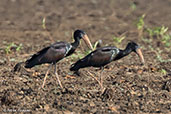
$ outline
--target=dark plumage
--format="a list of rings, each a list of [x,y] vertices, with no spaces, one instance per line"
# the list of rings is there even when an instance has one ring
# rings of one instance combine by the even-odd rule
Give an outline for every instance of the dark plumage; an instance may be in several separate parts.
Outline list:
[[[62,59],[72,54],[76,49],[79,45],[80,41],[80,39],[84,38],[83,39],[88,46],[88,47],[92,49],[92,46],[90,42],[88,37],[84,31],[80,30],[76,30],[74,33],[74,40],[76,40],[72,43],[71,44],[66,42],[60,41],[62,42],[57,42],[47,47],[46,47],[32,56],[32,57],[25,62],[25,68],[31,68],[37,65],[42,65],[40,64],[48,63],[56,66],[56,63]],[[50,69],[50,67],[46,73],[42,87],[44,87],[44,84],[48,73]],[[59,83],[62,89],[62,86],[59,81]],[[56,70],[55,69],[55,73],[57,76]],[[59,79],[57,75],[58,80],[59,80]]]
[[[68,51],[71,51],[71,45],[69,43],[65,42],[57,42],[43,49],[35,54],[29,59],[27,60],[25,64],[25,68],[31,68],[35,66],[36,65],[38,65],[46,63],[52,63],[54,64],[65,57],[71,54],[72,53]],[[73,50],[72,54],[74,52]]]
[[[62,42],[57,42],[47,47],[46,47],[35,54],[29,59],[25,62],[25,68],[31,68],[35,66],[36,65],[38,65],[46,63],[52,63],[54,64],[65,57],[66,57],[72,54],[76,49],[79,45],[80,39],[82,39],[83,38],[89,47],[89,48],[93,49],[92,48],[91,44],[87,36],[84,31],[80,30],[76,30],[74,33],[74,36],[75,42],[71,43],[71,44],[66,42],[60,41]]]
[[[113,46],[102,47],[97,49],[89,54],[83,58],[77,61],[76,63],[72,64],[70,69],[71,71],[75,71],[75,72],[79,71],[80,68],[91,67],[91,66],[94,67],[102,67],[102,68],[109,63],[116,60],[123,58],[125,56],[126,56],[132,52],[133,52],[137,53],[143,63],[144,63],[144,59],[141,51],[138,45],[134,42],[129,42],[131,43],[128,43],[126,48],[123,50],[117,48]]]
[[[113,46],[110,46],[99,48],[89,54],[83,58],[79,60],[71,66],[70,70],[73,71],[77,71],[81,68],[89,67],[93,66],[91,67],[102,67],[111,62],[122,58],[125,56],[126,56],[132,52],[136,52],[139,56],[140,57],[142,62],[144,62],[144,61],[141,51],[139,53],[140,48],[139,47],[136,43],[132,42],[130,42],[124,50],[119,49]]]

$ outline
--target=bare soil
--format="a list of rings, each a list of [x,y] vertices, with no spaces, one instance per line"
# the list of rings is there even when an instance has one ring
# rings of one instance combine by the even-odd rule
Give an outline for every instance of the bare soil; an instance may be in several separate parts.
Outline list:
[[[171,53],[164,48],[164,44],[159,40],[155,38],[150,42],[143,40],[143,38],[138,37],[138,32],[135,23],[140,16],[145,13],[146,14],[145,23],[148,27],[165,26],[171,28],[171,14],[171,0],[135,0],[136,10],[133,11],[130,7],[131,0],[61,0],[1,0],[0,3],[0,59],[0,113],[7,113],[11,112],[16,113],[54,112],[63,113],[92,113],[96,114],[105,113],[122,113],[120,114],[131,113],[143,114],[152,113],[171,113],[171,61],[161,62],[157,59],[157,48],[162,50],[161,57],[165,60],[171,59]],[[103,73],[103,76],[105,91],[101,93],[99,84],[86,72],[90,72],[98,78],[100,70],[95,68],[89,68],[81,69],[81,76],[75,76],[73,72],[69,71],[70,65],[79,59],[78,52],[83,53],[87,49],[84,43],[77,49],[75,58],[72,56],[62,60],[58,64],[58,73],[63,85],[66,89],[62,91],[56,81],[53,69],[50,73],[44,89],[40,89],[42,84],[45,72],[49,65],[42,65],[31,68],[38,73],[35,73],[28,72],[22,69],[18,72],[13,72],[14,66],[19,62],[25,61],[27,59],[33,54],[48,45],[60,40],[65,41],[72,42],[72,33],[77,29],[81,29],[86,32],[93,43],[100,39],[103,41],[103,45],[113,45],[113,36],[125,35],[126,37],[119,46],[119,48],[125,48],[126,44],[131,40],[137,42],[142,48],[146,63],[143,67],[135,53],[133,53],[126,57],[118,61],[113,62],[106,67]],[[22,44],[22,47],[18,52],[15,46],[12,46],[8,55],[5,50],[12,42],[17,45]],[[43,17],[46,17],[46,23],[47,31],[42,28],[42,21]],[[144,33],[144,38],[150,41],[150,38]],[[164,69],[166,73],[161,72]],[[68,78],[69,76],[73,76],[73,78]],[[167,31],[171,33],[171,29]]]

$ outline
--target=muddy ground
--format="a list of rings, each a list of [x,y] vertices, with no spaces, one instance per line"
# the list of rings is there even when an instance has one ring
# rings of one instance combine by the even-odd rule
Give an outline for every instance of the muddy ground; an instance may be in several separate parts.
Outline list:
[[[169,62],[171,55],[170,50],[164,46],[160,39],[148,37],[144,32],[143,36],[139,37],[135,22],[141,15],[146,14],[145,21],[146,26],[150,27],[165,26],[169,28],[167,33],[171,35],[171,14],[171,0],[138,0],[134,1],[128,0],[74,0],[67,1],[61,0],[1,0],[0,3],[0,65],[0,113],[6,113],[13,112],[17,113],[22,112],[33,113],[37,112],[80,113],[119,113],[123,114],[128,113],[135,113],[139,114],[143,113],[171,113],[171,62]],[[81,76],[75,76],[69,69],[70,65],[80,58],[79,54],[87,50],[85,43],[80,43],[83,45],[77,51],[74,56],[69,57],[63,60],[58,63],[58,72],[63,85],[66,89],[62,91],[56,81],[53,70],[49,75],[44,89],[39,89],[42,85],[44,74],[49,65],[42,65],[31,68],[38,73],[28,72],[21,68],[20,72],[13,72],[13,67],[19,62],[25,61],[27,59],[33,54],[48,45],[56,41],[62,40],[71,42],[72,33],[77,29],[81,29],[86,32],[93,43],[100,39],[103,41],[103,45],[113,45],[113,37],[123,35],[127,37],[117,46],[123,49],[130,40],[136,41],[141,47],[145,58],[146,63],[143,67],[135,53],[132,53],[128,56],[118,61],[113,62],[106,67],[103,73],[105,91],[101,93],[99,84],[86,72],[90,72],[98,78],[100,70],[95,68],[89,68],[81,69]],[[42,28],[42,21],[43,17],[46,17],[46,24],[47,30]],[[160,56],[164,61],[164,62],[159,59],[157,53],[160,49]],[[10,46],[11,42],[22,48],[18,48],[15,46]],[[132,2],[136,5],[136,9],[133,10]],[[68,76],[74,76],[71,78]]]

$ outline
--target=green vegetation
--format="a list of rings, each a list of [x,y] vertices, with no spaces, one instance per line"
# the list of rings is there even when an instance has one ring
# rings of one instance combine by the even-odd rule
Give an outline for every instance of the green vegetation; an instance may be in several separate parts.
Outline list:
[[[150,50],[153,50],[151,51],[155,52],[157,61],[162,62],[171,62],[171,59],[166,59],[168,60],[163,59],[161,55],[162,54],[162,50],[158,48],[156,49],[155,49],[151,46],[149,46]]]
[[[131,1],[133,2],[130,2],[130,6],[131,10],[134,10],[132,11],[136,10],[136,6],[135,2]]]
[[[118,37],[114,36],[113,37],[114,44],[115,46],[119,46],[119,45],[125,38],[125,36],[122,36],[122,35]]]
[[[168,74],[166,73],[168,72],[164,69],[161,69],[160,72],[164,75]]]
[[[44,17],[42,21],[42,27],[46,32],[50,40],[50,41],[54,42],[53,38],[52,37],[52,36],[48,30],[46,26],[46,17]]]
[[[42,28],[45,29],[46,29],[46,18],[44,17],[42,21]]]
[[[151,39],[142,37],[142,40],[145,42],[150,43],[154,40]]]
[[[146,23],[144,21],[145,15],[144,13],[141,17],[140,16],[136,24],[139,34],[139,38],[140,38],[144,41],[148,43],[149,43],[153,42],[154,38],[158,38],[156,39],[161,41],[159,42],[162,42],[164,44],[164,48],[168,51],[171,51],[171,35],[167,33],[168,31],[168,27],[166,27],[164,26],[151,28],[144,24]],[[162,50],[158,48],[157,49],[153,49],[152,46],[150,49],[155,52],[156,56],[156,60],[160,62],[167,62],[171,61],[171,59],[166,59],[168,60],[163,59],[162,55],[161,57],[162,51]],[[146,32],[147,34],[146,38],[144,38],[143,34],[144,36],[143,32]],[[149,35],[149,39],[148,37]],[[162,72],[164,72],[163,70]]]
[[[157,60],[161,61],[159,62],[164,62],[165,60],[164,61],[162,57],[161,56],[162,50],[158,49],[157,49],[156,53],[157,57]]]
[[[93,46],[93,50],[95,50],[96,49],[99,42],[100,41],[96,41],[94,45]]]
[[[139,17],[138,21],[136,23],[137,28],[139,33],[139,37],[142,36],[144,28],[145,23],[144,20],[144,19],[146,15],[144,14],[140,17]]]
[[[81,51],[77,50],[75,53],[70,56],[71,60],[74,61],[75,61],[84,57],[85,56],[82,52],[81,54]]]
[[[6,54],[9,54],[12,50],[13,49],[17,50],[15,51],[20,51],[22,47],[22,44],[20,44],[18,45],[12,42],[13,43],[8,44],[5,49],[4,49]]]
[[[145,19],[145,14],[144,14],[140,17],[139,18],[136,24],[137,28],[139,32],[139,37],[143,37],[143,31],[147,32],[151,39],[154,39],[152,38],[157,37],[157,39],[161,40],[161,41],[168,49],[171,45],[171,35],[167,34],[168,29],[169,28],[164,26],[152,28],[147,27],[143,27],[145,26],[144,17]],[[149,39],[145,40],[147,39],[143,39],[144,41],[151,42],[151,40]],[[148,40],[150,41],[147,41]]]
[[[92,52],[92,50],[91,49],[87,49],[86,51],[82,53],[81,51],[77,50],[75,54],[72,54],[70,58],[74,61],[75,61],[82,58]],[[93,50],[95,50],[96,49],[99,42],[100,41],[96,41],[92,46],[93,46]],[[73,38],[72,37],[72,39],[73,39]],[[80,43],[81,43],[81,42],[80,41]]]
[[[161,62],[171,62],[171,59],[168,59],[166,60],[162,58],[160,53],[162,52],[158,53],[156,53],[157,55],[157,60],[159,60]]]
[[[148,28],[146,28],[146,30],[151,39],[153,39],[156,35],[157,39],[161,40],[161,41],[165,46],[167,49],[171,50],[171,48],[168,47],[171,47],[171,35],[167,34],[168,28],[168,27],[163,26],[161,27],[155,27],[154,29]]]
[[[155,36],[157,36],[157,38],[160,38],[160,36],[163,37],[167,31],[168,29],[168,27],[167,27],[161,26],[163,27],[155,27],[154,29],[148,28],[146,30],[151,38]]]
[[[96,49],[99,42],[97,41],[92,45],[94,51]],[[89,50],[85,51],[85,55],[89,54],[89,53],[93,51],[91,49],[87,49]]]
[[[163,36],[162,41],[169,50],[171,50],[171,35],[167,34]]]
[[[91,49],[87,49],[84,53],[83,55],[82,53],[82,57],[80,58],[82,58],[92,52],[92,50]],[[97,40],[93,45],[92,43],[93,50],[95,50],[96,49],[99,42]]]

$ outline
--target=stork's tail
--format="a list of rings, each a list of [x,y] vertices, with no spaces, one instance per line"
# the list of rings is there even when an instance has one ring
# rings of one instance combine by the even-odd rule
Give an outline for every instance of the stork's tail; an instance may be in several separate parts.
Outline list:
[[[22,64],[26,63],[24,62],[21,62],[17,63],[14,67],[13,71],[15,72],[19,72],[21,70]]]

